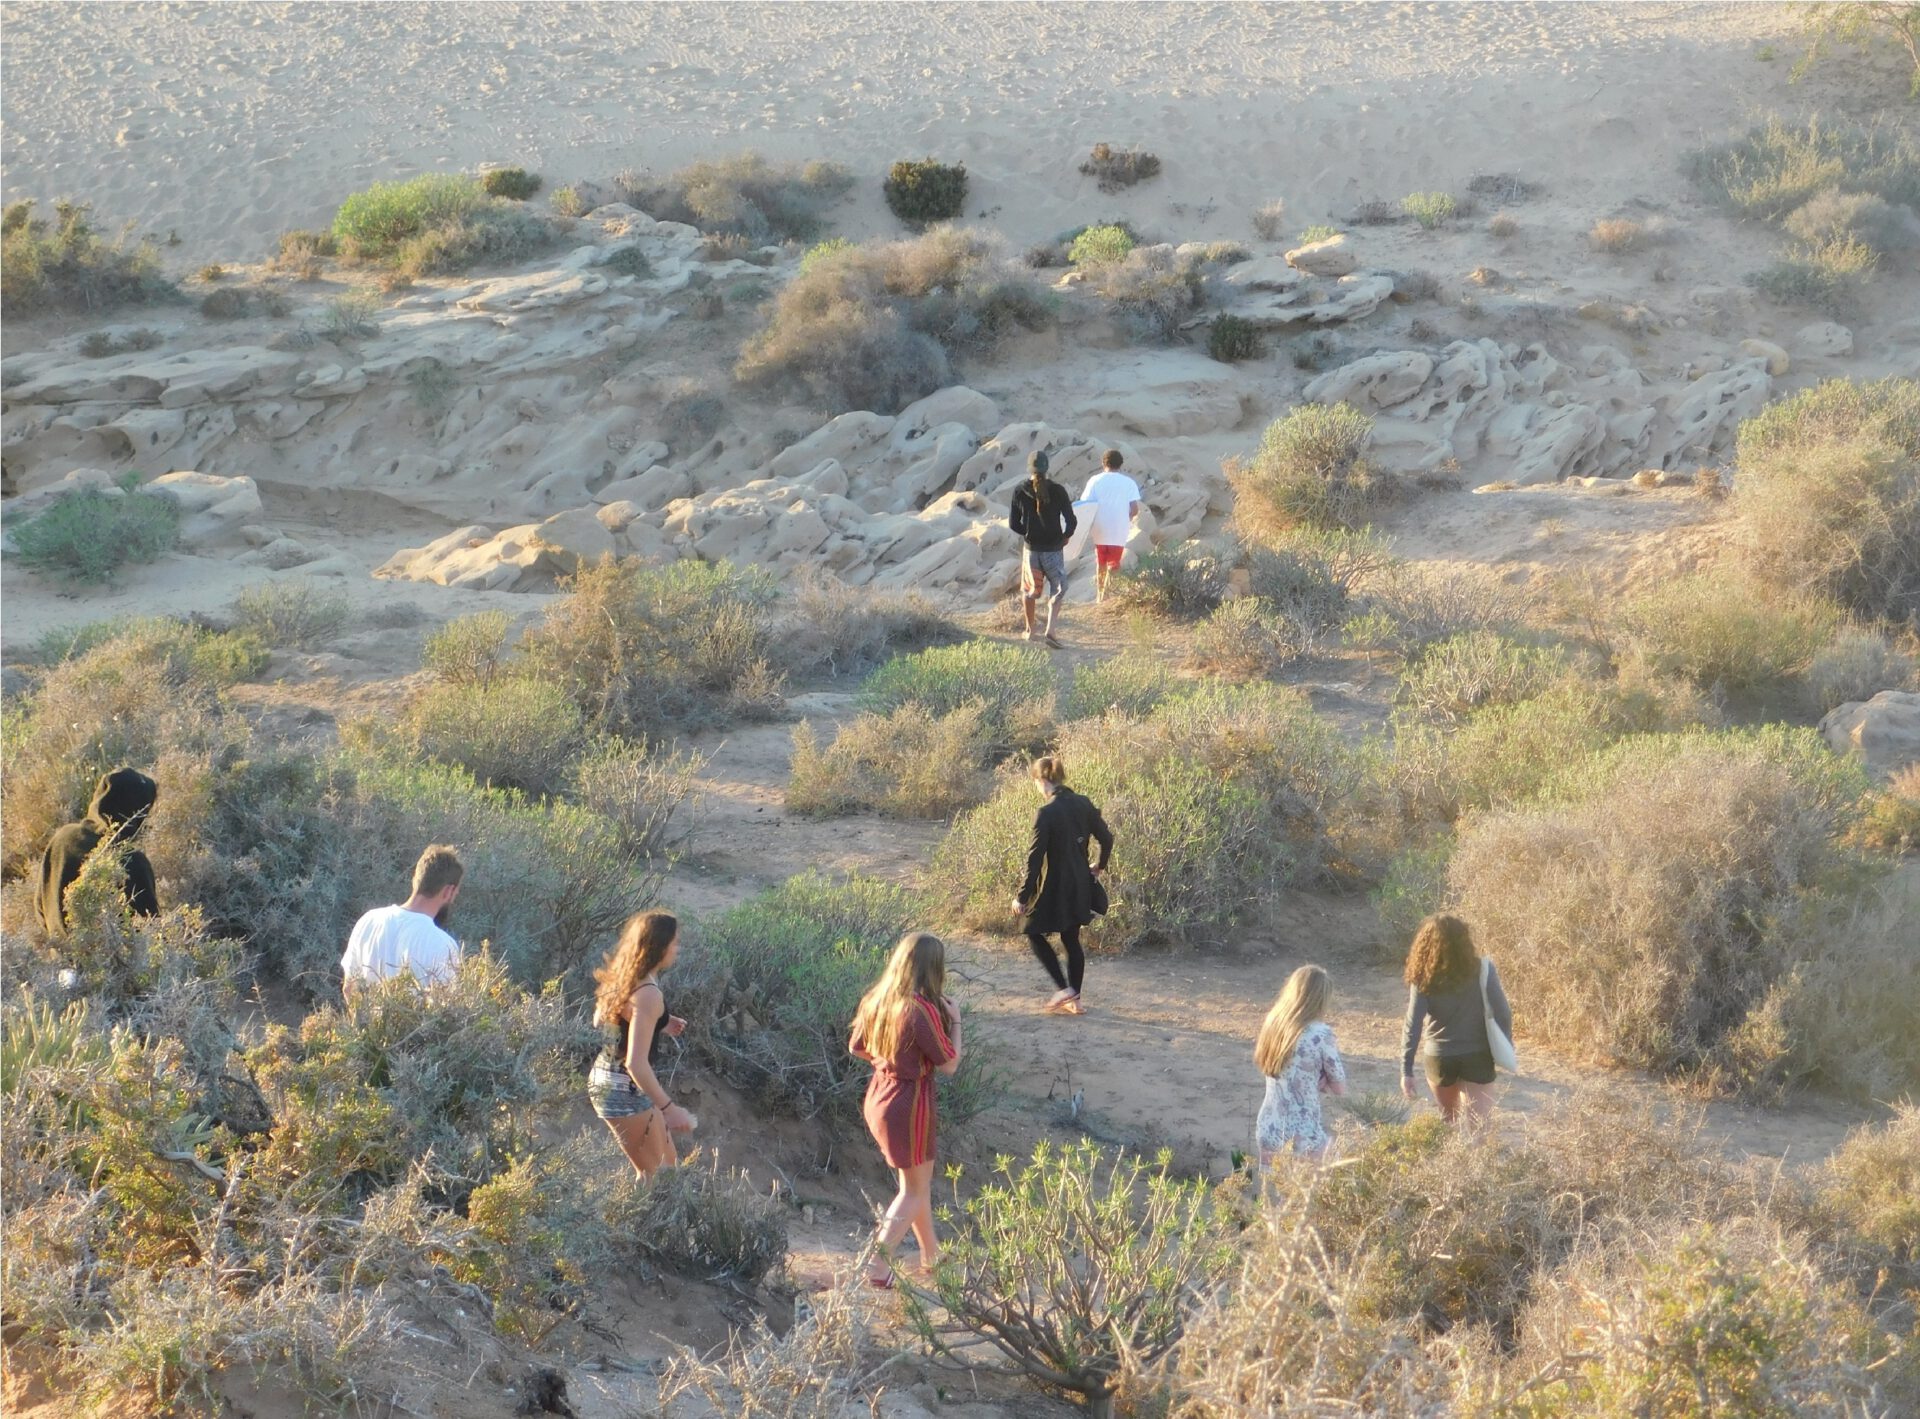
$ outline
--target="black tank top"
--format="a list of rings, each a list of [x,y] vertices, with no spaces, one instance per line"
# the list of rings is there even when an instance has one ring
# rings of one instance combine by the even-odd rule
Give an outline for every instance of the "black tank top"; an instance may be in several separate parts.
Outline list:
[[[661,993],[662,1012],[655,1025],[646,1058],[650,1066],[657,1064],[657,1057],[670,1015],[667,1007],[663,989],[655,982],[643,982],[643,986],[650,985]],[[616,1063],[624,1066],[628,1053],[630,1038],[630,1018],[623,1016],[617,1020],[617,1043],[608,1047]]]

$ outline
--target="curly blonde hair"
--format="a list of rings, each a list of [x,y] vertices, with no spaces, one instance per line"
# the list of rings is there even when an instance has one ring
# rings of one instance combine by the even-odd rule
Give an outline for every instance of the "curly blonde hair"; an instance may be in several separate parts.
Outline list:
[[[629,1004],[643,981],[659,968],[678,933],[678,920],[668,912],[650,909],[630,916],[604,964],[593,973],[596,982],[594,1024],[609,1025],[627,1015]]]
[[[1478,958],[1468,925],[1458,917],[1441,914],[1426,918],[1416,930],[1409,950],[1403,977],[1406,983],[1425,993],[1456,987],[1472,977]]]

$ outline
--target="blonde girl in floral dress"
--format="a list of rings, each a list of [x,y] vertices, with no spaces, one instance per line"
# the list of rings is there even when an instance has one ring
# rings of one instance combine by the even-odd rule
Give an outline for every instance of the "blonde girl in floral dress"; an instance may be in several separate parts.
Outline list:
[[[1261,1169],[1267,1169],[1284,1150],[1317,1161],[1325,1157],[1331,1141],[1322,1119],[1321,1093],[1345,1094],[1346,1074],[1332,1030],[1324,1018],[1330,1002],[1330,983],[1326,972],[1319,965],[1305,965],[1293,972],[1265,1019],[1254,1047],[1254,1061],[1266,1079],[1266,1093],[1256,1121],[1255,1140]]]

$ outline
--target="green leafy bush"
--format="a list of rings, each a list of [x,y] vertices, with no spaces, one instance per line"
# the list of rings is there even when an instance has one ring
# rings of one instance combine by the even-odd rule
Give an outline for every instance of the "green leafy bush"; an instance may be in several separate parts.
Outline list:
[[[1077,267],[1097,267],[1121,261],[1133,251],[1136,244],[1134,236],[1128,226],[1110,225],[1091,225],[1081,231],[1070,243],[1067,252],[1068,262]]]
[[[540,676],[523,673],[502,676],[478,687],[449,682],[427,685],[412,698],[395,730],[410,751],[432,760],[461,767],[482,783],[542,796],[557,792],[567,780],[589,737],[583,715],[564,687]]]
[[[1364,792],[1359,765],[1331,727],[1312,713],[1301,694],[1264,683],[1239,686],[1207,683],[1137,719],[1115,714],[1065,725],[1055,748],[1066,760],[1070,783],[1100,806],[1120,845],[1106,876],[1113,905],[1093,930],[1100,945],[1118,949],[1153,940],[1210,940],[1257,915],[1287,886],[1325,875],[1339,856]],[[929,873],[933,898],[948,915],[973,928],[1012,930],[1006,901],[1024,866],[1036,803],[1025,775],[1008,771],[991,801],[961,816],[936,851]]]
[[[486,195],[517,201],[527,201],[538,192],[542,185],[542,178],[519,167],[491,169],[481,176],[481,186]]]
[[[822,262],[832,259],[841,253],[854,250],[856,244],[846,237],[833,237],[819,242],[808,249],[801,259],[801,272],[805,273]]]
[[[1799,248],[1747,278],[1750,284],[1764,296],[1779,303],[1810,306],[1831,315],[1844,315],[1854,309],[1864,290],[1863,279],[1878,262],[1871,249],[1857,240],[1843,239],[1813,247]]]
[[[1824,591],[1865,616],[1911,621],[1920,617],[1920,381],[1892,378],[1866,383],[1834,379],[1775,403],[1741,426],[1734,503],[1745,563],[1775,588]]]
[[[1251,595],[1227,601],[1193,628],[1184,657],[1188,667],[1234,679],[1263,678],[1311,651],[1314,639],[1311,629]]]
[[[487,611],[454,618],[428,636],[423,647],[423,667],[439,679],[453,684],[484,687],[503,669],[508,655],[507,640],[513,620],[504,611]]]
[[[1534,698],[1571,669],[1567,654],[1557,647],[1526,644],[1488,630],[1473,630],[1430,645],[1402,672],[1399,699],[1419,714],[1455,722],[1486,706],[1513,703]]]
[[[1208,614],[1221,605],[1228,587],[1228,569],[1212,549],[1193,540],[1173,547],[1157,547],[1138,554],[1131,569],[1119,572],[1111,584],[1111,594],[1119,604],[1183,621]]]
[[[377,260],[392,255],[405,243],[429,231],[458,224],[481,206],[487,195],[480,183],[468,176],[452,174],[425,174],[402,183],[380,183],[348,197],[337,210],[331,229],[336,241],[351,243],[361,257]]]
[[[1263,345],[1257,329],[1251,322],[1236,316],[1224,314],[1215,319],[1208,328],[1207,348],[1210,358],[1227,363],[1236,363],[1261,357]]]
[[[1300,230],[1297,240],[1300,245],[1309,245],[1341,235],[1339,228],[1328,224],[1310,224]]]
[[[1771,598],[1740,575],[1709,571],[1651,586],[1629,599],[1620,611],[1621,632],[1627,646],[1655,673],[1681,676],[1706,689],[1742,694],[1758,692],[1804,672],[1819,649],[1828,642],[1843,618],[1838,607],[1820,597]]]
[[[250,636],[269,647],[312,650],[332,642],[344,631],[351,614],[346,592],[303,578],[256,583],[239,593],[229,609],[235,632]]]
[[[1178,683],[1166,666],[1148,651],[1130,650],[1106,659],[1076,665],[1060,716],[1067,721],[1101,716],[1111,711],[1130,716],[1146,715],[1175,692]]]
[[[1267,427],[1257,452],[1247,460],[1230,460],[1225,471],[1234,494],[1233,525],[1254,541],[1268,541],[1297,528],[1360,527],[1385,490],[1381,480],[1365,458],[1372,435],[1372,418],[1344,403],[1332,406],[1302,405]]]
[[[177,297],[179,289],[163,275],[158,251],[150,238],[130,247],[124,239],[105,240],[93,229],[91,205],[66,201],[56,202],[54,222],[32,217],[33,200],[8,203],[0,243],[0,300],[15,318],[56,310],[95,311],[122,304],[149,304]]]
[[[1031,743],[1044,732],[1053,711],[1054,678],[1049,658],[1026,649],[977,639],[956,646],[937,647],[888,661],[871,675],[861,691],[862,707],[885,713],[913,704],[940,718],[968,706],[977,706],[978,726],[986,752],[1000,753]]]
[[[1200,306],[1205,286],[1199,266],[1162,246],[1135,250],[1123,257],[1091,266],[1098,292],[1110,303],[1121,323],[1135,339],[1166,344],[1179,340],[1189,316]]]
[[[821,751],[813,728],[804,722],[796,726],[785,803],[788,811],[803,815],[828,816],[864,810],[905,818],[936,818],[977,802],[984,796],[989,745],[982,731],[983,704],[975,700],[938,716],[919,703],[905,703],[885,714],[865,713],[838,728],[831,744]]]
[[[1863,129],[1825,124],[1816,116],[1797,126],[1774,116],[1736,140],[1699,151],[1691,160],[1692,176],[1714,197],[1740,216],[1779,220],[1830,188],[1876,194],[1890,203],[1913,206],[1920,202],[1920,145],[1896,126]]]
[[[127,564],[153,562],[172,550],[178,539],[180,510],[174,498],[140,488],[136,474],[128,476],[117,491],[87,488],[63,495],[50,506],[10,531],[21,564],[78,583],[108,583]]]
[[[737,235],[754,244],[812,240],[821,228],[827,208],[853,186],[853,177],[843,166],[825,161],[774,164],[752,151],[722,159],[697,162],[674,172],[661,182],[624,177],[617,182],[623,200],[658,219],[688,223],[711,235]]]
[[[1187,1309],[1228,1271],[1235,1250],[1209,1205],[1204,1183],[1171,1177],[1167,1153],[1151,1165],[1123,1154],[1110,1159],[1091,1141],[1056,1149],[1042,1142],[1026,1164],[1000,1158],[994,1179],[960,1202],[953,1235],[925,1289],[908,1290],[908,1313],[923,1340],[947,1352],[951,1326],[986,1341],[1037,1382],[1086,1397],[1090,1415],[1111,1416],[1119,1377],[1125,1365],[1153,1366],[1177,1345]]]
[[[1443,224],[1454,216],[1457,210],[1456,200],[1446,192],[1429,191],[1410,194],[1402,200],[1401,208],[1404,213],[1414,219],[1423,229],[1432,230]]]
[[[894,163],[883,186],[883,194],[890,210],[903,222],[917,226],[956,219],[964,210],[968,181],[964,164],[945,165],[929,157],[920,161],[902,160]]]

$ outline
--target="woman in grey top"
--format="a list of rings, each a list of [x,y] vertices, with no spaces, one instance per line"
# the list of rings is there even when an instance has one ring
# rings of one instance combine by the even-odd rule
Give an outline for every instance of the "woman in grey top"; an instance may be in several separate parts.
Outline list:
[[[1464,1095],[1474,1124],[1484,1123],[1491,1114],[1496,1070],[1485,1023],[1487,1010],[1509,1039],[1513,1038],[1511,1011],[1497,972],[1489,961],[1484,1002],[1481,987],[1481,962],[1465,922],[1451,915],[1429,916],[1415,932],[1403,975],[1411,990],[1402,1041],[1402,1094],[1415,1099],[1414,1062],[1417,1049],[1423,1055],[1428,1080],[1444,1119],[1455,1122]]]

